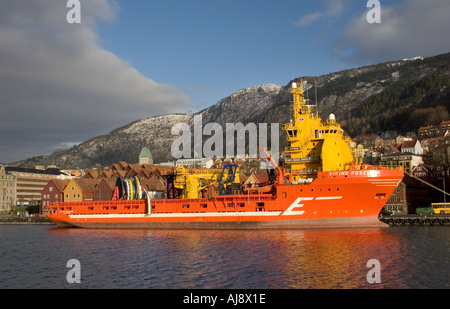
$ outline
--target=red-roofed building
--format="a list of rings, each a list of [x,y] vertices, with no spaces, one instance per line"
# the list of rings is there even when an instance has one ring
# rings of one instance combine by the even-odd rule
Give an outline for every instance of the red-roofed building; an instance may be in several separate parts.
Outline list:
[[[426,138],[438,136],[440,131],[440,126],[438,125],[432,125],[428,126],[424,126],[418,129],[418,134],[419,138]]]

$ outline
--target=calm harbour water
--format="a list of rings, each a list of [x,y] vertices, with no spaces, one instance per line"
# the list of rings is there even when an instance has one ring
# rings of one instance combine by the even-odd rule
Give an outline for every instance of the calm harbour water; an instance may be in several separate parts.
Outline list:
[[[368,289],[390,288],[394,289],[413,288],[450,288],[449,277],[450,227],[444,226],[424,227],[395,227],[376,229],[279,230],[258,231],[144,230],[115,230],[59,229],[51,225],[0,225],[0,289],[16,288],[39,289],[54,288],[78,288],[191,289],[343,289],[351,288]],[[79,259],[81,283],[69,284],[66,279],[67,273],[72,269],[65,266],[70,259]],[[380,283],[368,283],[366,277],[371,268],[366,265],[371,258],[380,261]]]

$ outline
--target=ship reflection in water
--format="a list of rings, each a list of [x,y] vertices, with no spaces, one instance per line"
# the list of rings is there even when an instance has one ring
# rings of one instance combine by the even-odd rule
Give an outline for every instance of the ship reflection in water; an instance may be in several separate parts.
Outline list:
[[[298,289],[337,288],[449,288],[447,268],[440,267],[440,259],[448,254],[449,228],[403,227],[402,228],[356,229],[242,231],[184,230],[119,230],[51,229],[45,230],[44,242],[52,245],[49,255],[80,259],[82,270],[81,288],[241,288],[248,289],[293,288]],[[380,261],[381,283],[368,283],[367,274],[372,268],[367,266],[367,262],[373,259]]]
[[[300,235],[288,232],[284,241],[286,248],[292,248],[286,252],[286,263],[282,273],[287,274],[285,282],[287,286],[295,288],[359,288],[370,287],[381,288],[386,286],[389,281],[391,285],[397,276],[391,272],[396,271],[396,267],[390,268],[393,264],[405,262],[399,251],[400,240],[383,229],[374,230],[304,231]],[[382,268],[380,272],[381,277],[380,284],[368,284],[367,279],[367,274],[373,267],[367,267],[367,262],[373,259],[378,260]],[[396,282],[395,287],[399,288],[404,287],[401,282]],[[297,239],[301,236],[300,241]]]

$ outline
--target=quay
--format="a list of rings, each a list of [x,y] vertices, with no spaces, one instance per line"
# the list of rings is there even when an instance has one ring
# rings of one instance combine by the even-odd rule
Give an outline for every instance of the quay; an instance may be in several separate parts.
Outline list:
[[[46,217],[32,217],[8,216],[0,216],[0,225],[3,224],[54,224]]]
[[[418,215],[411,214],[407,215],[380,215],[379,220],[391,226],[437,226],[450,225],[450,215]],[[54,224],[46,217],[35,217],[5,216],[0,216],[0,225],[3,224]]]
[[[412,214],[408,215],[396,215],[380,216],[379,220],[391,226],[396,226],[394,225],[400,226],[404,225],[415,226],[425,226],[425,225],[429,226],[450,225],[450,215],[417,215]]]

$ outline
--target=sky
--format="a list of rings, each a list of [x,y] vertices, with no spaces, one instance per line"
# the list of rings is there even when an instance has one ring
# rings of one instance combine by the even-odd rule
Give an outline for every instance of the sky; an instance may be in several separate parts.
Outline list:
[[[390,1],[338,0],[299,1],[293,0],[80,0],[80,23],[69,23],[67,16],[73,16],[71,0],[0,0],[0,162],[9,163],[34,156],[50,154],[56,150],[67,148],[137,120],[163,114],[196,112],[212,105],[238,90],[263,84],[287,85],[293,78],[304,76],[316,76],[364,65],[419,56],[431,56],[450,52],[450,2],[446,0],[394,0]],[[366,16],[378,6],[372,2],[379,2],[380,23],[369,23]]]

